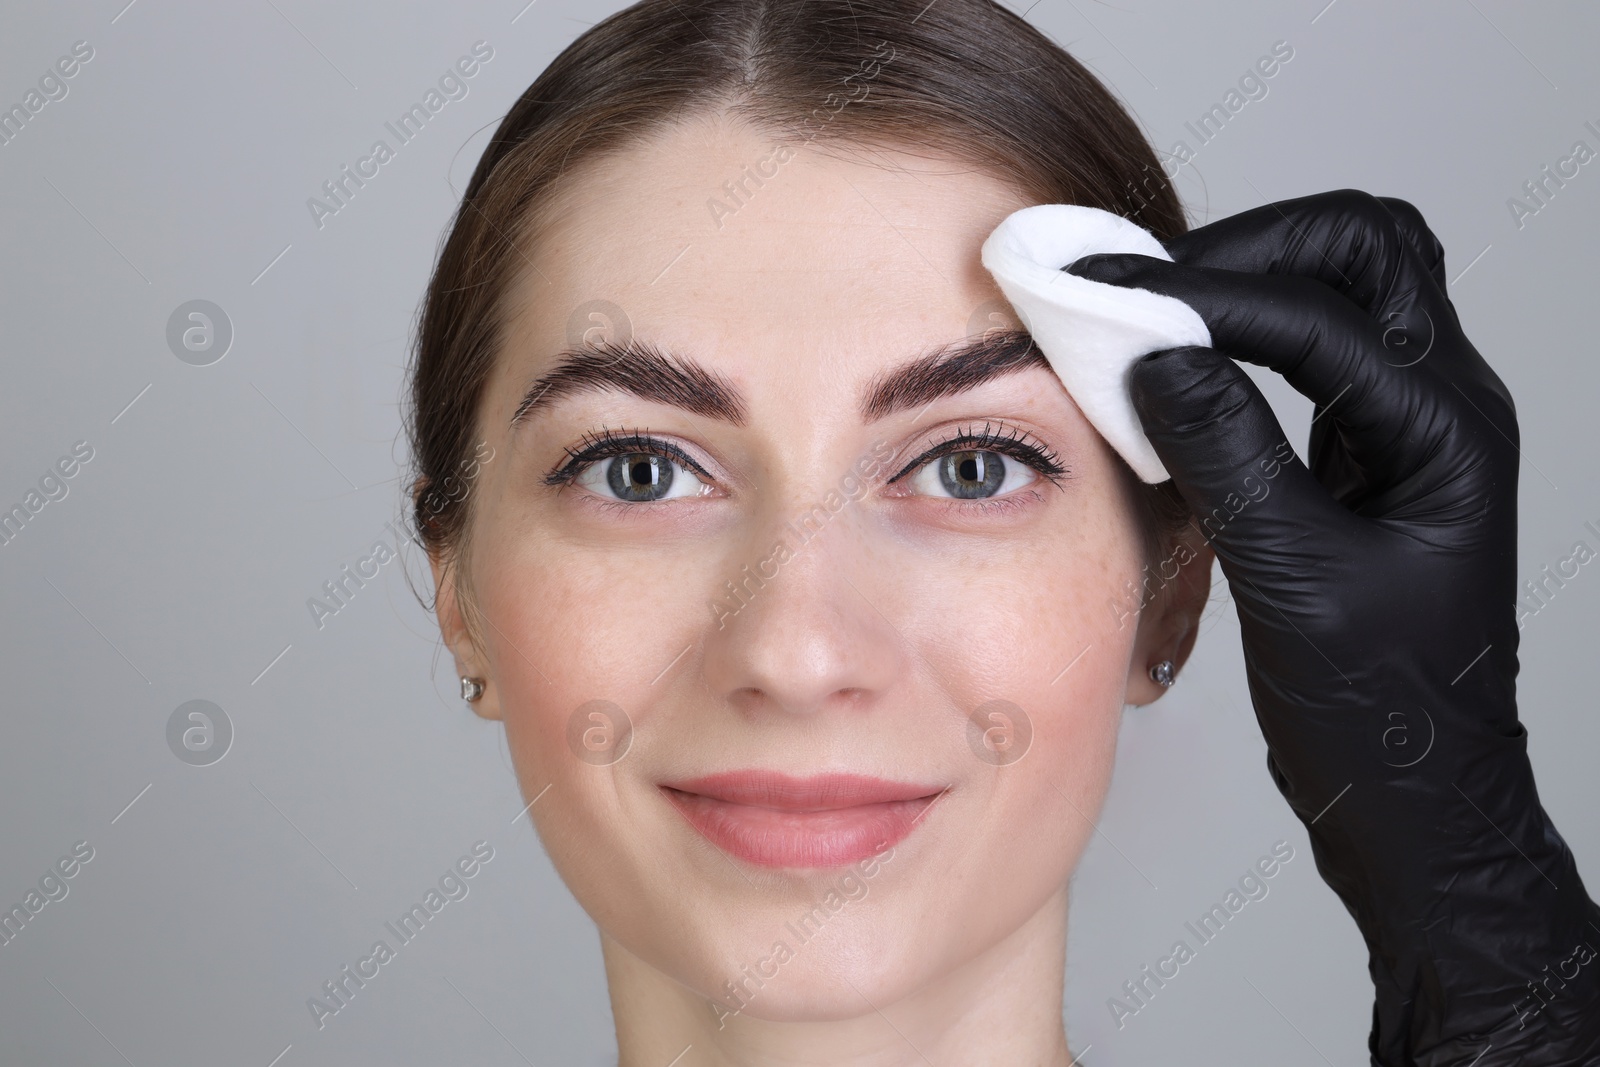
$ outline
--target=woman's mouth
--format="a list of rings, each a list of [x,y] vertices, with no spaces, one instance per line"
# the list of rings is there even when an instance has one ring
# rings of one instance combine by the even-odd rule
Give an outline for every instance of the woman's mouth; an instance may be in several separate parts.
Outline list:
[[[759,866],[789,868],[828,868],[844,866],[864,859],[901,842],[948,787],[895,782],[862,775],[828,774],[799,779],[773,771],[743,770],[660,784],[663,793],[703,837],[727,853]]]

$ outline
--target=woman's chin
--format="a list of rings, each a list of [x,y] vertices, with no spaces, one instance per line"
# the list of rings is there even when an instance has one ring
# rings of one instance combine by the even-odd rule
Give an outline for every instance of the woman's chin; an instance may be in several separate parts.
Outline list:
[[[866,951],[858,940],[844,932],[823,944],[824,935],[810,942],[801,942],[791,934],[742,958],[736,955],[726,959],[712,982],[696,984],[695,990],[707,1000],[709,1016],[725,1027],[737,1019],[779,1023],[833,1022],[874,1014],[876,1009],[898,1002],[932,981],[934,969],[909,942],[883,938]],[[777,947],[786,942],[788,955]]]

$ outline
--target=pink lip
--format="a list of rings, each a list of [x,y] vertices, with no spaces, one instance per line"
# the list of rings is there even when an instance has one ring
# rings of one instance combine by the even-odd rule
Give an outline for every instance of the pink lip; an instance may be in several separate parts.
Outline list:
[[[745,770],[711,775],[695,779],[661,783],[663,793],[702,836],[726,852],[759,866],[790,868],[828,868],[849,865],[903,841],[945,787],[896,782],[854,774],[826,774],[800,779],[771,771]]]

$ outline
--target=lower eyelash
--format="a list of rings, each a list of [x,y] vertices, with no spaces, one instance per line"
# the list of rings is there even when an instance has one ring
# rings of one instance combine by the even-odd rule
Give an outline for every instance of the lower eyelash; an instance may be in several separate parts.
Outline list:
[[[964,499],[954,498],[944,498],[942,502],[954,509],[965,511],[975,511],[980,513],[997,514],[1013,511],[1024,506],[1028,506],[1024,499],[1035,501],[1042,499],[1041,494],[1030,488],[1007,494],[1001,497]]]
[[[660,506],[669,502],[665,501],[650,501],[630,502],[608,499],[588,494],[593,498],[588,501],[588,505],[619,516],[636,517],[646,511]]]

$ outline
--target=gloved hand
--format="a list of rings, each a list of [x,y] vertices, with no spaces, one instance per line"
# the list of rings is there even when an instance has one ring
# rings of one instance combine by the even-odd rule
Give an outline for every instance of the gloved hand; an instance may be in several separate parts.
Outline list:
[[[1174,264],[1136,255],[1089,255],[1066,269],[1085,278],[1155,291],[1184,300],[1207,322],[1215,347],[1154,352],[1132,368],[1131,393],[1149,438],[1212,542],[1237,606],[1250,691],[1277,786],[1308,830],[1318,871],[1351,911],[1367,943],[1376,996],[1369,1048],[1378,1067],[1535,1067],[1600,1063],[1600,913],[1590,900],[1567,847],[1539,803],[1515,698],[1519,631],[1515,615],[1518,428],[1509,392],[1466,337],[1446,292],[1443,248],[1412,204],[1345,190],[1265,205],[1167,241]],[[1308,468],[1295,455],[1263,395],[1229,356],[1272,368],[1315,403]]]

